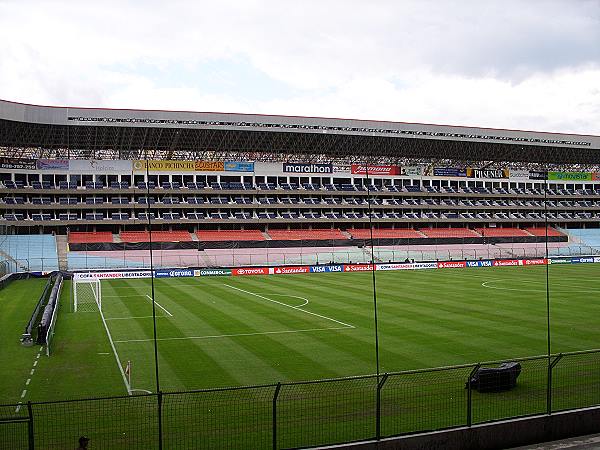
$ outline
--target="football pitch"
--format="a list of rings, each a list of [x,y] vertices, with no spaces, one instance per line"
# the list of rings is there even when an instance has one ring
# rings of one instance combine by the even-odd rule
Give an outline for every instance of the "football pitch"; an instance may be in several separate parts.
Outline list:
[[[160,390],[178,391],[364,375],[376,372],[372,273],[333,273],[235,277],[155,278],[154,287]],[[377,272],[376,285],[378,312],[380,373],[543,355],[547,352],[546,267],[520,267]],[[39,346],[21,347],[19,337],[44,286],[44,280],[15,281],[0,292],[0,336],[3,340],[1,403],[7,404],[19,401],[40,401],[156,392],[151,291],[150,279],[102,280],[102,307],[73,311],[70,282],[64,283],[51,356],[47,358]],[[600,348],[600,265],[550,265],[550,312],[552,353]],[[130,361],[130,383],[125,369]]]

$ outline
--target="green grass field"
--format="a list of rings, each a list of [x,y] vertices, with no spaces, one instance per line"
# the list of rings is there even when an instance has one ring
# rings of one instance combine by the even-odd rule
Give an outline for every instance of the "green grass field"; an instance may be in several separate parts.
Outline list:
[[[261,388],[164,395],[164,448],[269,448],[272,444],[272,400],[276,383],[362,375],[375,373],[372,278],[370,272],[271,276],[155,279],[155,289],[160,382],[162,392],[184,391],[246,385],[267,385]],[[102,281],[102,312],[83,306],[73,313],[70,281],[64,284],[51,357],[46,357],[40,346],[25,348],[18,339],[44,286],[44,280],[16,281],[0,292],[1,382],[2,404],[96,397],[125,396],[92,402],[35,404],[36,448],[62,448],[80,434],[88,434],[104,448],[157,448],[157,397],[143,396],[144,391],[156,392],[150,280]],[[418,271],[377,272],[377,291],[381,372],[393,372],[546,354],[546,277],[545,266]],[[279,401],[277,447],[298,447],[374,437],[374,377],[324,383],[283,385]],[[381,436],[464,425],[467,393],[463,386],[471,367],[391,375],[381,393]],[[600,348],[600,265],[549,266],[552,353]],[[524,361],[517,389],[499,394],[473,394],[472,423],[546,411],[546,359]],[[593,405],[600,403],[599,354],[569,356],[554,368],[553,410]],[[14,448],[14,435],[26,436],[25,427],[13,433],[4,426],[6,447],[0,438],[0,448]],[[122,371],[128,360],[132,363],[131,398]],[[2,416],[27,414],[12,407],[0,407]]]
[[[344,273],[273,276],[155,279],[155,289],[160,381],[161,391],[186,390],[363,375],[375,373],[373,303],[371,273]],[[377,272],[377,291],[381,373],[545,354],[546,350],[546,296],[544,267],[516,268],[454,269],[431,271]],[[28,374],[40,348],[24,348],[18,340],[44,282],[40,280],[16,281],[0,293],[1,330],[3,342],[2,366],[10,367],[1,388],[3,403],[19,401],[27,378],[31,378],[25,400],[45,400],[127,394],[127,388],[117,363],[132,362],[132,389],[155,392],[155,375],[150,280],[102,281],[102,312],[115,347],[114,353],[99,312],[72,312],[69,282],[64,287],[51,357],[41,357],[34,376]],[[600,347],[600,268],[595,265],[550,266],[551,333],[553,353]]]

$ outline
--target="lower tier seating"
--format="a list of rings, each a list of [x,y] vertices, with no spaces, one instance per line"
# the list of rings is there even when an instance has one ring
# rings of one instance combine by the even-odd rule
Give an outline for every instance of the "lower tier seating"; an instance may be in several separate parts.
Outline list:
[[[307,230],[275,230],[268,230],[269,236],[274,240],[344,240],[349,239],[338,229]]]
[[[108,243],[113,242],[113,234],[110,232],[70,232],[68,238],[68,243]]]
[[[208,231],[198,231],[195,233],[199,241],[222,241],[220,242],[229,241],[261,241],[265,240],[264,234],[257,230],[236,230],[232,231],[230,230],[216,231],[210,230]]]
[[[421,233],[413,229],[392,229],[379,228],[373,229],[373,233],[372,235],[374,239],[384,239],[389,238],[393,239],[414,238],[424,238],[425,236]],[[371,231],[368,229],[350,229],[348,231],[353,238],[358,239],[371,239]]]
[[[432,238],[475,238],[482,237],[478,233],[471,229],[467,228],[423,228],[418,230],[427,237]]]
[[[174,231],[152,231],[152,242],[183,242],[192,241],[192,238],[189,232],[184,230],[178,230]],[[124,231],[120,233],[120,238],[122,242],[136,243],[143,242],[150,242],[150,233],[147,231]]]

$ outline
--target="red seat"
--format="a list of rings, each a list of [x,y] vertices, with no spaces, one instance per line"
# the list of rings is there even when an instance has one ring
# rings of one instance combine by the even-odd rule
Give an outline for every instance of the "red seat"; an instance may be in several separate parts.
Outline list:
[[[528,227],[530,228],[525,228],[526,231],[535,236],[545,236],[546,234],[546,228],[544,227]],[[548,236],[564,236],[564,234],[555,229],[551,227],[548,227]]]
[[[68,243],[109,243],[113,242],[113,234],[110,232],[70,232],[68,238]]]
[[[177,231],[152,231],[152,242],[184,242],[192,240],[190,233],[187,231],[175,230]],[[124,231],[119,234],[122,242],[136,243],[141,242],[150,242],[150,233],[147,231]]]
[[[423,228],[418,230],[427,236],[427,237],[432,238],[474,238],[481,237],[478,233],[473,230],[466,228]]]
[[[195,234],[200,241],[264,241],[265,239],[264,235],[258,230],[225,230],[221,231],[209,230],[197,231]]]
[[[527,236],[531,236],[528,232],[522,229],[509,227],[503,228],[497,227],[499,228],[476,228],[475,230],[483,236],[486,237],[508,237]]]
[[[424,238],[425,236],[421,233],[413,229],[392,229],[381,228],[377,229],[373,229],[373,238],[375,239],[390,238],[394,239],[411,238]],[[350,229],[348,231],[354,239],[371,239],[371,231],[368,229]]]
[[[349,239],[344,235],[343,235],[339,229],[324,229],[320,230],[269,230],[268,233],[273,240],[333,240],[331,239],[340,240],[344,240]]]

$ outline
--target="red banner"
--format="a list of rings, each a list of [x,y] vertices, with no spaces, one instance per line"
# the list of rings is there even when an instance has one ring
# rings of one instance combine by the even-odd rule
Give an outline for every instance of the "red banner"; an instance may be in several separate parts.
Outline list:
[[[372,271],[374,267],[370,264],[352,264],[348,265],[344,265],[344,272],[357,272]]]
[[[369,166],[357,164],[351,164],[351,174],[366,174],[368,169],[369,175],[399,175],[401,172],[400,167],[395,165],[369,165]]]
[[[269,268],[237,268],[239,269],[234,269],[232,270],[232,274],[236,276],[247,275],[268,275],[269,273]]]
[[[309,273],[311,269],[307,266],[303,266],[299,267],[293,266],[295,267],[278,267],[274,269],[274,273],[277,274],[286,274],[305,273]]]
[[[443,262],[438,262],[438,268],[465,268],[466,266],[466,261],[447,261]]]
[[[494,260],[493,263],[494,266],[516,266],[523,265],[523,261],[521,260]]]
[[[547,263],[547,259],[543,258],[539,258],[537,259],[531,259],[523,260],[524,264],[527,265],[546,265]]]

